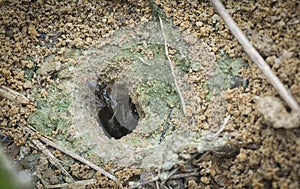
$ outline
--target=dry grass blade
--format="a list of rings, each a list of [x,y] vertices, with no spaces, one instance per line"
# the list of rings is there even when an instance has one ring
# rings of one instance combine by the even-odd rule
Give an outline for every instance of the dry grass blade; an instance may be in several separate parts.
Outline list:
[[[170,179],[177,179],[184,178],[188,177],[197,176],[200,174],[199,171],[195,171],[197,172],[182,173],[176,174],[171,176]]]
[[[29,99],[28,99],[23,95],[9,88],[2,85],[0,87],[0,96],[9,100],[15,102],[23,104],[32,104]]]
[[[78,181],[70,183],[66,183],[54,185],[46,185],[45,188],[86,188],[87,185],[94,184],[98,182],[94,179],[88,179],[90,180],[86,180]]]
[[[163,25],[162,19],[159,16],[160,25],[162,32],[164,42],[165,52],[166,56],[168,60],[170,69],[171,69],[171,73],[173,78],[173,81],[174,83],[178,94],[181,102],[182,108],[184,115],[186,115],[186,106],[184,100],[184,99],[181,92],[176,79],[174,67],[173,68],[172,62],[169,55],[167,39],[166,38]]]
[[[46,138],[47,137],[40,136],[39,139],[41,141],[49,146],[50,146],[58,150],[83,163],[96,170],[97,171],[99,171],[104,175],[112,180],[116,182],[118,181],[116,177],[106,171],[100,167],[82,157],[78,155],[55,143]],[[24,129],[28,132],[32,134],[35,132],[28,127],[24,127]]]
[[[161,185],[163,185],[161,186],[165,185],[166,182],[171,179],[175,179],[173,178],[172,178],[176,173],[179,169],[179,166],[178,166],[171,171],[166,179],[167,180],[162,181]],[[210,153],[210,151],[206,151],[206,152],[202,154],[200,158],[199,157],[198,162],[202,161],[204,158],[205,157]],[[187,163],[192,161],[198,154],[194,154],[196,155],[192,155],[194,156],[185,163]]]
[[[31,140],[34,145],[41,151],[42,151],[42,153],[46,155],[52,165],[56,166],[58,168],[62,171],[62,173],[69,177],[73,182],[74,180],[70,174],[66,171],[60,163],[58,159],[50,152],[51,151],[47,149],[44,144],[42,144],[39,140],[33,139]]]
[[[140,61],[146,65],[151,66],[151,64],[150,64],[143,59],[144,58],[138,57],[139,60],[142,60]]]
[[[220,134],[224,129],[228,122],[230,118],[230,115],[229,115],[224,119],[223,123],[218,131],[212,135],[207,136],[206,139],[211,141],[220,135]]]
[[[274,74],[269,66],[264,60],[254,47],[253,47],[249,41],[240,29],[236,23],[229,14],[223,5],[219,0],[211,0],[212,3],[220,15],[224,20],[234,36],[236,37],[239,42],[243,47],[245,52],[249,55],[251,59],[255,62],[265,75],[273,86],[275,88],[276,88],[281,97],[283,98],[292,110],[296,110],[296,111],[300,110],[300,107],[292,95],[285,87],[278,77]]]
[[[159,177],[157,176],[152,179],[145,182],[143,182],[135,186],[129,187],[129,189],[135,189],[150,183],[153,182],[155,182],[159,180]]]

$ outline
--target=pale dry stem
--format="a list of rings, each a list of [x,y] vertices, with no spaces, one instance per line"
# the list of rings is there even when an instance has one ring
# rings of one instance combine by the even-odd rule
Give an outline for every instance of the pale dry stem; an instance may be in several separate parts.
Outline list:
[[[9,100],[13,102],[15,102],[23,104],[32,104],[29,99],[28,100],[25,96],[18,92],[5,86],[1,85],[0,88],[0,96]]]
[[[54,185],[45,185],[45,188],[50,188],[48,189],[53,188],[86,188],[86,186],[92,184],[96,184],[97,182],[97,180],[95,179],[90,179],[86,180],[77,181],[70,183],[66,183]]]
[[[62,173],[69,177],[73,182],[74,180],[70,174],[66,171],[60,163],[58,159],[50,152],[51,151],[47,149],[45,145],[40,142],[39,140],[33,139],[31,140],[34,145],[44,154],[45,154],[48,159],[49,159],[50,163],[58,168],[62,171]]]
[[[45,137],[41,136],[40,135],[39,140],[42,142],[58,150],[71,157],[92,168],[97,171],[99,171],[105,176],[116,182],[118,181],[116,177],[106,171],[100,167],[82,157],[74,153],[59,145],[51,141]],[[30,128],[25,126],[24,129],[28,132],[32,134],[35,132],[30,129]]]
[[[140,183],[135,186],[129,187],[129,189],[135,189],[143,186],[150,183],[155,182],[159,180],[159,177],[157,176],[152,179],[145,182]]]
[[[224,119],[223,123],[218,131],[215,133],[206,137],[205,139],[208,140],[212,141],[214,139],[219,136],[222,131],[223,131],[229,120],[231,116],[229,115]]]
[[[184,100],[184,99],[181,92],[177,82],[174,68],[172,64],[172,62],[170,58],[168,49],[168,45],[164,30],[163,25],[162,19],[159,16],[160,26],[161,28],[164,41],[165,53],[166,56],[168,60],[169,66],[171,70],[172,78],[173,76],[173,81],[181,102],[182,108],[184,115],[186,115],[186,106]]]
[[[229,14],[223,5],[219,0],[210,0],[220,15],[222,17],[234,36],[236,37],[239,42],[243,47],[245,52],[249,55],[251,59],[255,62],[265,75],[273,86],[277,90],[281,97],[282,97],[292,110],[299,111],[300,107],[295,99],[292,95],[285,87],[278,77],[273,73],[270,67],[264,60],[262,57],[255,48],[254,48],[246,37],[236,23]]]

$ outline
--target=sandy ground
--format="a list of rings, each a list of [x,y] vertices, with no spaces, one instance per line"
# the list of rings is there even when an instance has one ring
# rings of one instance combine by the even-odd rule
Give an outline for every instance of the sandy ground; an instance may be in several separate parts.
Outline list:
[[[0,1],[0,38],[1,42],[0,55],[0,84],[8,87],[24,95],[31,100],[33,104],[24,105],[1,98],[0,122],[1,126],[1,140],[9,158],[15,161],[18,168],[31,176],[35,188],[46,188],[54,185],[73,182],[70,178],[76,181],[82,181],[89,188],[124,188],[137,185],[141,182],[153,181],[140,187],[155,188],[160,184],[169,188],[300,188],[300,144],[300,128],[288,129],[274,129],[274,125],[278,124],[278,120],[289,120],[290,115],[283,107],[267,121],[259,112],[267,105],[256,105],[256,97],[272,96],[282,101],[275,89],[271,86],[258,68],[248,57],[209,2],[192,1],[179,3],[175,1],[156,1],[151,3],[147,1],[66,1],[62,2],[22,1]],[[187,49],[195,62],[200,62],[200,69],[190,66],[179,83],[185,82],[189,84],[190,93],[183,94],[188,102],[188,117],[171,120],[174,125],[190,125],[192,119],[194,125],[188,128],[199,134],[216,130],[226,115],[232,115],[223,132],[231,136],[230,140],[224,148],[206,151],[183,149],[171,168],[165,169],[169,172],[175,171],[172,179],[164,183],[164,176],[159,168],[149,169],[139,166],[120,167],[117,160],[110,162],[102,158],[95,150],[89,151],[93,146],[87,145],[80,149],[75,148],[79,143],[79,136],[72,136],[73,127],[65,128],[64,117],[74,117],[74,112],[60,114],[71,99],[64,95],[64,87],[70,81],[74,81],[73,72],[82,67],[84,60],[95,62],[93,58],[85,59],[77,58],[89,50],[101,46],[107,41],[111,44],[127,43],[125,38],[119,39],[112,36],[124,28],[138,28],[135,24],[141,25],[149,22],[159,14],[170,20],[178,29],[186,42],[190,44]],[[226,8],[240,27],[280,79],[300,104],[300,4],[293,0],[285,2],[273,2],[225,1]],[[59,107],[59,111],[48,108],[48,114],[54,114],[57,118],[42,133],[61,145],[65,145],[75,152],[101,166],[107,171],[112,173],[119,179],[119,183],[115,183],[100,173],[49,147],[50,152],[63,163],[63,167],[71,176],[65,175],[60,168],[54,166],[32,141],[38,136],[29,134],[23,129],[28,122],[33,123],[33,113],[47,107]],[[211,65],[216,65],[217,60],[222,59],[222,52],[229,56],[225,59],[240,60],[248,64],[237,71],[240,78],[248,81],[248,85],[224,88],[218,98],[222,101],[222,109],[207,100],[208,90],[203,87],[213,74]],[[141,146],[148,144],[142,140],[150,136],[140,129],[125,137],[137,136]],[[104,78],[111,82],[119,71],[112,66],[101,69],[108,72],[115,71],[115,75],[103,74]],[[147,47],[142,46],[134,51],[143,52],[146,58],[153,56]],[[123,149],[117,146],[118,142],[104,138],[106,142],[113,147]],[[177,46],[170,43],[170,51],[175,50],[172,61],[175,62]],[[70,187],[78,188],[80,184],[76,183]],[[137,104],[144,109],[145,104]],[[61,101],[51,100],[58,97]],[[154,133],[160,128],[153,128]],[[195,43],[204,45],[196,47]],[[98,75],[92,73],[93,79]],[[138,95],[134,96],[138,102]],[[291,124],[283,121],[282,124]],[[61,96],[57,97],[58,92]]]

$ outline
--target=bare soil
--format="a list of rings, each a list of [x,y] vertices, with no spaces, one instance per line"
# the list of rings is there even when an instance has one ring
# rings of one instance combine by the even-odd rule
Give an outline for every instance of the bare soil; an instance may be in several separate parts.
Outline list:
[[[32,177],[33,188],[69,187],[74,188],[127,188],[139,185],[140,188],[158,188],[157,186],[172,188],[300,188],[300,143],[299,114],[291,112],[258,68],[244,52],[212,5],[207,1],[191,1],[187,2],[169,1],[65,1],[61,2],[19,1],[0,1],[0,85],[8,87],[26,96],[33,104],[22,105],[4,98],[0,98],[0,108],[1,141],[7,155],[16,165],[20,171]],[[274,72],[300,103],[300,6],[298,1],[261,1],[256,2],[242,1],[224,1],[226,8],[251,42],[271,67]],[[96,116],[95,98],[86,85],[87,80],[98,78],[100,76],[107,82],[111,92],[118,91],[114,83],[127,80],[129,93],[137,107],[140,117],[139,125],[133,132],[118,140],[108,138],[98,124]],[[102,174],[55,149],[48,147],[49,151],[63,164],[63,169],[53,164],[34,142],[41,135],[46,136],[54,142],[93,162],[118,178],[118,184]],[[182,91],[187,110],[186,116],[182,112],[182,104],[173,85],[174,78],[168,69],[168,62],[165,56],[164,42],[157,16],[162,16],[168,42],[170,56],[175,68],[176,78]],[[206,140],[217,132],[227,115],[231,116],[220,135],[211,141]],[[165,123],[171,124],[162,143],[158,145]],[[30,126],[36,129],[41,134],[29,134],[23,127]],[[257,103],[257,97],[268,97]],[[278,107],[275,112],[270,101]],[[171,109],[173,117],[169,119],[168,115]],[[288,129],[280,128],[292,126],[296,128]]]

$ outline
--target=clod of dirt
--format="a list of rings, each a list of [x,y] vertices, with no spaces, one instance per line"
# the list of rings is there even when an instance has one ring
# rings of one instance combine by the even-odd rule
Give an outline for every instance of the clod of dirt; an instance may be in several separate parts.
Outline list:
[[[256,107],[258,111],[262,114],[266,122],[275,128],[285,128],[287,129],[296,128],[300,126],[300,111],[294,111],[290,113],[288,113],[282,104],[277,98],[269,96],[266,97],[258,98]]]

